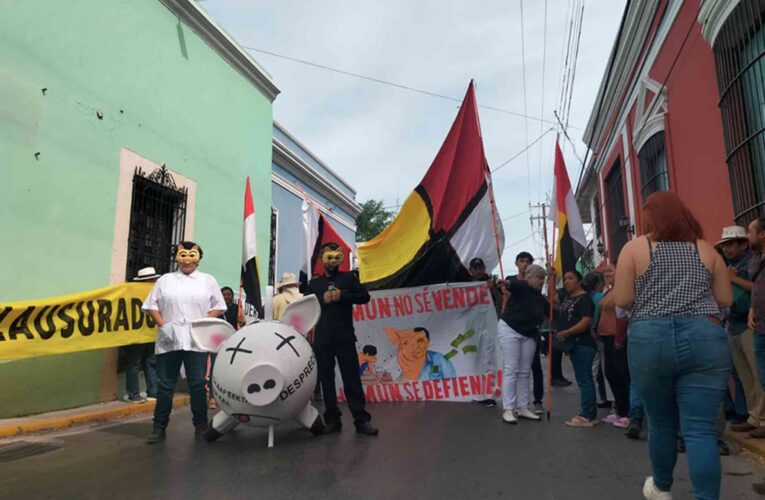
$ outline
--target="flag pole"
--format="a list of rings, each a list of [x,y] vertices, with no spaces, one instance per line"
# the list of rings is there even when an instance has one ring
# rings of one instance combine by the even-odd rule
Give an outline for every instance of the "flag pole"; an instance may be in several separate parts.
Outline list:
[[[505,275],[503,270],[502,257],[502,250],[499,235],[497,223],[498,219],[498,213],[496,206],[493,190],[493,184],[490,172],[487,165],[487,173],[491,210],[492,208],[492,219],[495,243],[497,251],[500,271],[500,279],[504,279]]]
[[[548,265],[550,272],[548,279],[548,284],[549,288],[548,295],[549,306],[548,327],[548,360],[547,401],[547,420],[551,419],[552,394],[551,390],[552,374],[552,349],[553,331],[552,327],[553,323],[553,306],[555,291],[556,276],[555,275],[555,265],[554,246],[552,252],[549,251],[549,247],[546,224],[545,206],[543,203],[543,217],[545,248],[545,252],[548,257]],[[553,224],[552,236],[554,240],[557,226],[557,217]]]

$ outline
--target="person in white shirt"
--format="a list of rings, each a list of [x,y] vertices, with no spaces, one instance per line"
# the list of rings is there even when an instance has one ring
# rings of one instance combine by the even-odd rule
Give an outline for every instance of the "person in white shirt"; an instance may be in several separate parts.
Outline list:
[[[208,353],[195,345],[190,335],[189,322],[198,319],[221,316],[227,308],[217,281],[211,275],[199,272],[197,268],[203,255],[201,247],[192,241],[179,242],[176,258],[178,271],[163,275],[155,284],[142,307],[159,326],[155,348],[157,373],[159,380],[156,406],[154,411],[153,430],[146,441],[151,444],[163,441],[172,409],[174,392],[182,364],[185,369],[191,400],[191,407],[196,439],[202,439],[207,425],[207,406],[205,386],[205,378]]]

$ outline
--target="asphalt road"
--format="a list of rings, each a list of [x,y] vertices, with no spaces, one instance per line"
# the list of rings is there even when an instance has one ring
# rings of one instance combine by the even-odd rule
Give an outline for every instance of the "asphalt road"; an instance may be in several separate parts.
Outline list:
[[[59,498],[96,499],[151,498],[174,499],[202,498],[445,499],[501,498],[522,499],[640,499],[643,478],[650,473],[645,441],[628,441],[621,430],[605,424],[592,429],[571,429],[562,423],[575,412],[577,396],[575,387],[556,389],[555,410],[552,420],[506,425],[500,419],[500,410],[459,403],[382,403],[369,406],[375,423],[382,431],[377,439],[355,434],[349,418],[341,434],[315,437],[292,423],[276,429],[276,448],[267,450],[267,431],[243,427],[213,443],[195,442],[188,408],[173,413],[166,443],[151,446],[144,443],[152,422],[145,418],[21,440],[31,443],[9,451],[8,441],[0,442],[0,497],[24,499]],[[723,499],[757,499],[751,485],[765,478],[764,469],[739,456],[723,457]],[[682,455],[677,466],[674,493],[676,499],[692,498],[685,460]],[[43,451],[30,457],[21,455]]]

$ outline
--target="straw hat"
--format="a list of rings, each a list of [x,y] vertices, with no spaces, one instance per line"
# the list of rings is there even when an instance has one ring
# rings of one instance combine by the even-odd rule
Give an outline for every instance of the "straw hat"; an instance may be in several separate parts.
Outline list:
[[[155,268],[151,267],[146,267],[139,270],[133,280],[134,281],[143,281],[154,280],[162,276],[156,272]]]
[[[718,246],[725,242],[735,240],[747,240],[747,233],[746,229],[740,226],[728,226],[723,228],[721,240],[716,243],[715,246]]]
[[[293,273],[284,272],[281,279],[277,285],[277,290],[281,290],[283,287],[293,285],[298,285],[298,281]]]

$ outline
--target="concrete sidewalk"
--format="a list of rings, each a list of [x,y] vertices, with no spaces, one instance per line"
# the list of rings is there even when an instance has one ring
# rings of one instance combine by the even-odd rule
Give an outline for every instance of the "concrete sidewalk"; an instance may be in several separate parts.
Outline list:
[[[152,401],[137,404],[116,400],[115,401],[24,417],[5,419],[0,419],[0,438],[4,438],[37,432],[61,430],[77,425],[114,420],[127,417],[152,414],[156,403]],[[179,395],[174,398],[173,407],[189,406],[189,395]]]

